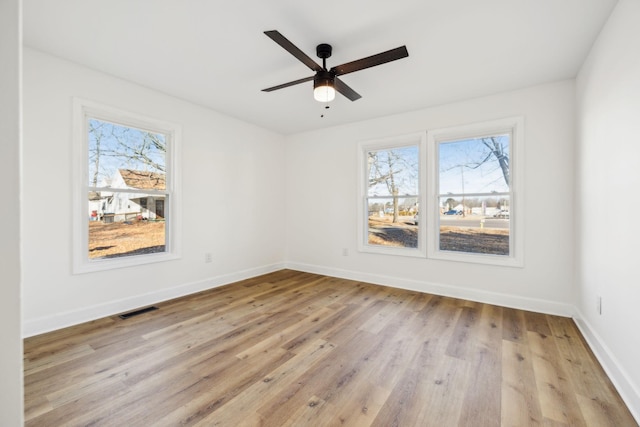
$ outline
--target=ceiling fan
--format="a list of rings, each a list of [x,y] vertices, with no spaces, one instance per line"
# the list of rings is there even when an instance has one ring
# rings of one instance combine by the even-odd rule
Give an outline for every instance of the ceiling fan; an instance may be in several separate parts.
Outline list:
[[[316,55],[322,59],[322,67],[276,30],[263,32],[274,41],[315,72],[315,75],[265,89],[262,89],[265,93],[314,80],[314,98],[320,102],[329,102],[334,100],[336,91],[354,102],[362,96],[337,77],[339,76],[379,65],[407,57],[408,53],[406,45],[374,55],[327,69],[325,60],[332,55],[332,46],[328,44],[319,44],[316,48]]]

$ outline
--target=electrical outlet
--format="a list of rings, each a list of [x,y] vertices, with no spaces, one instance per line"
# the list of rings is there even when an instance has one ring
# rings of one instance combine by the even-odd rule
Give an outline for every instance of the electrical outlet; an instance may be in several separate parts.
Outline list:
[[[211,263],[212,261],[212,254],[210,253],[205,253],[205,260],[204,258],[205,263]]]
[[[602,298],[603,297],[599,296],[597,298],[597,305],[596,310],[597,308],[597,313],[600,315],[602,315]]]

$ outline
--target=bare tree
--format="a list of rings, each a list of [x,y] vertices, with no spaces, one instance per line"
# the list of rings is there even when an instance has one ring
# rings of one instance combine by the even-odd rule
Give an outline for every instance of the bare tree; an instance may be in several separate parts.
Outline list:
[[[507,144],[503,144],[497,137],[490,137],[481,139],[482,143],[488,151],[483,154],[486,154],[482,160],[478,162],[466,164],[465,166],[471,169],[475,169],[488,162],[493,158],[497,161],[502,172],[503,177],[507,186],[510,186],[509,156],[505,149]]]
[[[479,139],[483,146],[483,148],[477,152],[474,150],[471,159],[467,158],[462,158],[457,162],[453,164],[449,164],[442,172],[458,169],[463,177],[464,169],[474,170],[495,161],[500,170],[505,183],[509,188],[510,184],[509,155],[508,152],[508,143],[504,142],[498,137],[493,136]],[[464,186],[464,178],[463,183]]]
[[[95,143],[90,145],[89,154],[89,161],[93,163],[93,172],[91,180],[92,187],[97,187],[100,168],[101,148],[101,142],[103,137],[104,137],[102,129],[102,122],[98,122],[91,120],[89,122],[89,132],[95,142]]]
[[[509,154],[505,150],[506,144],[501,142],[494,136],[488,138],[482,138],[482,142],[489,150],[489,152],[482,162],[477,167],[481,164],[487,162],[492,156],[495,157],[499,164],[502,171],[502,175],[504,178],[504,182],[509,186],[510,179],[509,174]]]
[[[115,142],[109,150],[104,150],[104,155],[118,158],[126,163],[138,165],[143,164],[158,172],[165,172],[164,155],[166,152],[166,143],[160,135],[144,131],[140,131],[136,129],[120,127],[112,127],[111,137]],[[157,155],[158,153],[162,153],[162,162]]]
[[[454,199],[450,197],[445,200],[446,210],[449,210],[456,206],[459,202]]]
[[[89,148],[89,159],[91,163],[91,185],[98,186],[99,176],[111,177],[117,168],[129,168],[137,170],[143,169],[149,172],[165,173],[166,169],[165,159],[166,155],[166,142],[164,135],[119,125],[115,125],[97,120],[89,120],[89,134],[91,142]]]
[[[411,181],[416,179],[417,167],[413,158],[403,154],[402,150],[398,149],[392,149],[380,151],[371,151],[368,153],[369,173],[369,188],[379,184],[384,184],[392,198],[393,204],[393,222],[397,224],[399,217],[399,197],[403,188],[407,188],[411,186]]]

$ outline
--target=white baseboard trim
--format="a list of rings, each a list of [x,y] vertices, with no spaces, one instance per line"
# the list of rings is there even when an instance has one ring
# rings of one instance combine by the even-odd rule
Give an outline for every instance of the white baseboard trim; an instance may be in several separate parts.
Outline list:
[[[280,270],[285,268],[300,271],[422,292],[549,314],[572,317],[596,357],[609,377],[636,420],[640,425],[640,389],[631,380],[599,335],[590,325],[579,310],[572,305],[545,300],[523,297],[437,283],[334,268],[293,262],[267,265],[222,275],[199,281],[184,284],[154,292],[48,316],[23,321],[23,339],[28,337],[124,312],[243,280]]]
[[[176,286],[145,294],[108,302],[52,315],[23,321],[23,338],[29,337],[109,316],[169,300],[243,280],[280,270],[284,268],[284,264],[279,263],[249,269],[222,275],[194,282],[182,284]]]
[[[289,269],[359,281],[409,290],[491,304],[500,306],[568,317],[573,317],[575,313],[573,305],[565,304],[554,301],[523,297],[468,288],[412,279],[406,279],[390,276],[339,269],[314,265],[291,262],[284,266]]]
[[[633,383],[629,376],[597,332],[593,329],[589,323],[578,309],[575,310],[577,314],[574,318],[575,322],[591,349],[627,406],[638,424],[640,424],[640,389],[637,384]]]

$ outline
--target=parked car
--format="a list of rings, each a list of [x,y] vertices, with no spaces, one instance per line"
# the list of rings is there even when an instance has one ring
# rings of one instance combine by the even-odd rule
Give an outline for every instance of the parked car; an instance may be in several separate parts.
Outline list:
[[[509,211],[507,210],[502,210],[493,215],[496,218],[504,218],[509,219]]]
[[[462,213],[462,211],[454,209],[450,209],[452,210],[445,211],[444,214],[445,215],[461,215]]]
[[[418,225],[419,215],[419,213],[416,213],[414,216],[414,225]]]

